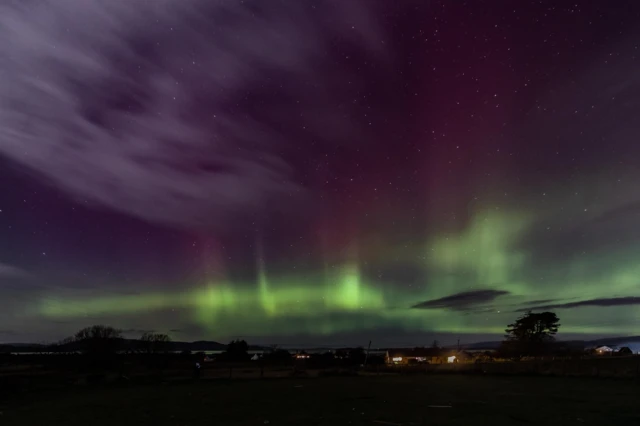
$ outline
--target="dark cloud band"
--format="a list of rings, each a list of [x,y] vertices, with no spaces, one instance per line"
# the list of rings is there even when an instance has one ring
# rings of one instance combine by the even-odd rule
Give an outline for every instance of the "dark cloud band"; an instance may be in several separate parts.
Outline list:
[[[482,290],[463,292],[437,299],[422,302],[412,306],[415,309],[440,309],[463,310],[467,310],[483,304],[491,302],[501,296],[510,294],[508,291],[486,289],[488,290]]]
[[[567,309],[586,307],[610,307],[621,306],[640,305],[640,297],[632,296],[627,297],[611,298],[603,298],[593,299],[575,302],[565,303],[551,304],[532,306],[516,310],[516,312],[523,312],[531,310]]]

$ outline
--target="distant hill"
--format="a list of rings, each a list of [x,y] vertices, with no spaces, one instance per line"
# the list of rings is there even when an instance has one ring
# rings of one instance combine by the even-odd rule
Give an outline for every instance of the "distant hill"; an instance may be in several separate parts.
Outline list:
[[[226,350],[227,346],[228,345],[213,341],[196,341],[194,342],[170,342],[169,346],[171,349],[169,350],[178,351],[189,350],[193,352],[203,351]]]
[[[62,352],[73,352],[82,350],[81,344],[77,342],[72,342],[60,346],[52,345],[20,343],[14,343],[0,344],[0,353],[18,353],[41,352],[55,351]],[[610,346],[640,346],[640,336],[627,336],[625,337],[611,337],[589,340],[560,340],[559,342],[569,346],[589,348],[605,345]],[[192,351],[190,352],[211,351],[225,351],[228,345],[213,341],[204,341],[186,342],[174,341],[168,343],[168,350],[173,352]],[[460,349],[477,351],[482,350],[494,350],[498,348],[502,342],[500,341],[486,341],[460,345]],[[131,339],[125,339],[123,346],[125,350],[143,350],[140,340]],[[269,348],[264,346],[250,345],[249,350],[265,350]],[[457,348],[457,345],[450,345],[445,348],[452,349]],[[326,348],[327,351],[337,349],[335,348]]]
[[[8,352],[15,353],[40,352],[52,351],[61,352],[73,352],[82,350],[82,344],[78,342],[71,342],[61,345],[26,344],[22,343],[13,344],[11,343],[0,345],[0,353],[4,353]],[[187,350],[192,352],[207,351],[225,351],[228,345],[213,341],[206,341],[186,342],[172,341],[167,344],[167,350],[179,352]],[[131,339],[124,339],[122,347],[126,350],[142,350],[142,344],[139,340]],[[250,350],[258,350],[263,348],[254,346],[250,346]]]
[[[487,342],[480,342],[469,344],[463,344],[459,347],[464,350],[494,350],[498,348],[502,342],[500,341],[489,341]],[[451,348],[457,347],[457,345],[452,346],[448,347]]]
[[[625,337],[611,337],[589,340],[569,340],[567,341],[559,340],[559,342],[572,346],[582,346],[585,348],[601,346],[605,345],[610,346],[626,346],[633,343],[637,343],[640,344],[640,336],[629,336]],[[494,350],[498,348],[503,341],[488,341],[486,342],[480,342],[464,345],[460,345],[460,348],[466,350]],[[450,346],[451,349],[456,346]]]
[[[10,352],[14,353],[25,352],[35,352],[44,350],[48,346],[41,344],[37,344],[15,343],[8,343],[6,344],[0,344],[0,353],[5,353]]]
[[[594,346],[600,346],[605,345],[612,346],[625,346],[632,343],[640,343],[640,336],[630,336],[628,337],[618,337],[597,339],[589,342]]]

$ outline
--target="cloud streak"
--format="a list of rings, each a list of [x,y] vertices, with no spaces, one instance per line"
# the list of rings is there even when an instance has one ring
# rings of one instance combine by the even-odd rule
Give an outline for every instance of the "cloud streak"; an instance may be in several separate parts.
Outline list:
[[[437,299],[422,302],[412,306],[415,309],[449,309],[459,311],[464,311],[474,308],[478,305],[482,305],[493,301],[499,297],[504,295],[508,295],[509,291],[485,289],[487,290],[482,290],[463,292]]]
[[[166,0],[147,2],[84,0],[60,0],[32,2],[3,2],[0,9],[0,153],[75,198],[148,220],[178,226],[211,226],[241,216],[249,216],[304,193],[294,169],[281,153],[300,141],[286,131],[291,128],[308,128],[310,138],[333,128],[339,134],[350,132],[336,106],[345,94],[331,82],[346,76],[337,68],[329,82],[316,65],[327,61],[331,40],[338,38],[376,56],[380,49],[371,41],[376,30],[361,3],[353,2],[338,12],[332,4],[314,6],[311,2],[236,2],[196,0],[185,3]]]
[[[19,268],[6,264],[0,263],[0,278],[25,278],[29,276],[27,272]]]
[[[567,309],[585,307],[610,307],[621,306],[640,305],[640,297],[632,296],[627,297],[609,298],[600,298],[568,303],[563,303],[540,305],[523,308],[516,310],[516,312],[524,312],[532,310]]]

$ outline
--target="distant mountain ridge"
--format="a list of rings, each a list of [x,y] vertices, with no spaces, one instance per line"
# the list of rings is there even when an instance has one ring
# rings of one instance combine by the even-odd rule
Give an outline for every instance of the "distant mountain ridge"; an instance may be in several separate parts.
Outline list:
[[[72,352],[81,350],[82,346],[81,342],[70,342],[60,345],[54,344],[50,345],[40,344],[10,343],[4,344],[0,344],[0,353],[5,352],[19,353],[32,352]],[[167,343],[166,350],[174,352],[189,351],[193,352],[208,351],[225,351],[228,345],[213,341],[199,341],[189,342],[173,341]],[[143,350],[143,344],[139,340],[133,339],[123,339],[122,349],[126,350]],[[258,350],[263,349],[262,347],[249,345],[249,350]]]
[[[71,342],[61,345],[55,345],[20,343],[12,343],[0,344],[0,353],[59,352],[73,352],[82,350],[82,345],[78,342]],[[625,337],[611,337],[589,340],[559,340],[559,342],[572,346],[586,348],[606,345],[611,346],[626,346],[632,344],[640,344],[640,336],[627,336]],[[225,351],[228,345],[218,342],[201,340],[192,342],[171,341],[167,345],[167,350],[173,352],[189,351],[193,352],[212,351]],[[467,350],[496,350],[503,341],[485,341],[460,345],[460,349]],[[143,350],[142,342],[135,339],[123,339],[123,350]],[[266,350],[270,346],[249,345],[249,350]],[[289,344],[285,349],[292,351],[304,348]],[[315,349],[317,351],[321,348],[327,351],[338,349],[337,347],[320,347]],[[458,345],[447,345],[446,349],[456,349]],[[379,351],[382,349],[372,349],[372,351]],[[340,348],[347,348],[346,345]]]
[[[624,346],[633,343],[640,343],[640,336],[628,336],[624,337],[611,337],[588,340],[558,340],[559,342],[567,344],[571,346],[584,346],[585,348],[601,346]],[[479,342],[470,344],[460,345],[460,349],[471,350],[493,350],[498,348],[503,341],[487,341],[485,342]],[[457,346],[448,346],[451,348]]]

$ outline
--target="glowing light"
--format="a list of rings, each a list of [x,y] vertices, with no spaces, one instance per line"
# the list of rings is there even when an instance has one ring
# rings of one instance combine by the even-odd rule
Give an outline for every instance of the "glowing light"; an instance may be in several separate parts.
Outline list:
[[[456,356],[450,356],[448,357],[447,358],[447,362],[450,363],[454,363],[456,359]]]
[[[393,357],[392,360],[394,362],[401,362],[403,358],[401,357]]]
[[[381,328],[448,333],[485,333],[502,334],[504,327],[517,316],[513,311],[527,302],[546,298],[579,300],[584,297],[595,298],[612,294],[635,295],[640,267],[631,254],[614,251],[580,256],[563,263],[559,269],[545,271],[543,281],[529,251],[521,246],[521,238],[534,230],[530,216],[519,212],[489,210],[474,213],[467,227],[453,233],[435,233],[418,245],[405,244],[391,245],[373,243],[342,251],[342,261],[328,260],[314,270],[303,270],[271,265],[259,242],[254,265],[247,265],[255,277],[236,281],[220,277],[192,287],[177,286],[181,291],[157,289],[140,294],[122,295],[64,297],[59,291],[42,293],[23,314],[25,319],[64,319],[98,317],[117,326],[120,319],[127,328],[129,315],[153,314],[158,327],[177,328],[195,326],[212,336],[257,335],[291,335],[302,334],[329,335],[335,333],[374,331]],[[640,308],[616,309],[587,306],[579,309],[557,310],[562,323],[561,333],[633,333],[640,318]],[[481,306],[484,310],[459,312],[443,306],[431,309],[410,309],[417,303],[489,286],[509,293]],[[393,274],[378,273],[386,267],[397,265],[398,260],[407,263],[421,277],[428,277],[429,285],[402,286]],[[164,312],[179,311],[178,324],[173,318],[163,325]],[[593,321],[605,310],[609,322]],[[594,274],[594,265],[603,271]],[[568,286],[573,282],[579,282],[580,286]]]

